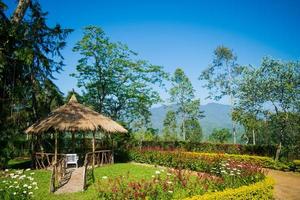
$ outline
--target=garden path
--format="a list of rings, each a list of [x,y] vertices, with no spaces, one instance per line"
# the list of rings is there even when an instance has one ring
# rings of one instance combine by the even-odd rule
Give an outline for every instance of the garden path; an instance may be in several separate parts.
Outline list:
[[[276,183],[275,184],[275,199],[278,200],[300,200],[300,173],[286,172],[279,171],[275,170],[269,170],[269,174],[268,175],[275,179]]]
[[[65,184],[56,191],[55,190],[55,194],[69,193],[83,191],[83,175],[84,167],[78,167],[80,168],[76,168],[72,171],[71,176],[67,183]]]

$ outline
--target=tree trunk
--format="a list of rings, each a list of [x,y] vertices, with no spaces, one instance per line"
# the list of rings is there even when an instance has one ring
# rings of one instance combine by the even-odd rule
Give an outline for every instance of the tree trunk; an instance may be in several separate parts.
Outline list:
[[[252,133],[253,141],[253,145],[256,145],[256,140],[255,133],[254,129],[252,129]]]
[[[17,7],[14,12],[12,16],[11,21],[16,24],[19,24],[20,22],[23,18],[29,5],[30,5],[30,0],[19,0]]]
[[[279,158],[281,151],[282,146],[281,142],[280,142],[276,151],[275,161],[278,161],[279,159]]]

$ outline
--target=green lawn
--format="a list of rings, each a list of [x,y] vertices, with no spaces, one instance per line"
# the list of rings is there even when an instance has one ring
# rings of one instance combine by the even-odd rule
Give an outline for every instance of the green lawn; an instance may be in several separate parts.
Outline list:
[[[86,191],[82,192],[67,194],[55,195],[49,193],[49,187],[51,172],[43,170],[33,170],[29,172],[36,172],[33,176],[38,184],[39,189],[35,191],[35,199],[42,200],[76,200],[83,199],[85,200],[96,199],[97,194],[96,192],[95,185],[90,185]],[[101,167],[95,169],[95,176],[96,180],[100,179],[104,176],[111,177],[116,177],[126,175],[128,172],[130,175],[130,179],[151,179],[157,169],[157,168],[149,166],[144,166],[135,164],[127,163],[119,164],[109,165]]]

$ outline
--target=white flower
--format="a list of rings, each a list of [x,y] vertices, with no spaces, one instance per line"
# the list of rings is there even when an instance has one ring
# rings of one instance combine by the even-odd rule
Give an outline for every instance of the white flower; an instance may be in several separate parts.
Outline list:
[[[32,187],[33,186],[28,186],[28,189],[31,189]]]
[[[173,175],[171,173],[167,173],[168,177],[169,176]]]
[[[20,180],[24,179],[26,176],[27,175],[23,175],[19,177]]]
[[[172,193],[174,192],[170,190],[170,191],[167,192]]]
[[[24,171],[30,171],[32,169],[28,168]]]
[[[28,191],[23,191],[24,194],[28,193],[26,192]]]
[[[22,174],[22,170],[17,170],[16,173],[18,174]]]
[[[154,174],[153,176],[152,174],[152,178],[155,178]]]
[[[108,177],[107,176],[103,176],[102,179],[107,179]]]
[[[168,184],[172,184],[172,182],[171,181],[167,181]]]
[[[24,184],[23,187],[28,187],[28,185],[26,184]]]
[[[156,174],[160,174],[160,171],[155,171]]]
[[[39,188],[37,186],[33,189],[37,190]]]
[[[30,195],[31,195],[34,193],[32,192],[27,193]]]
[[[33,182],[32,185],[37,185],[37,182]]]
[[[5,172],[8,172],[9,170],[10,169],[5,169]]]
[[[16,192],[14,192],[13,195],[16,195]]]

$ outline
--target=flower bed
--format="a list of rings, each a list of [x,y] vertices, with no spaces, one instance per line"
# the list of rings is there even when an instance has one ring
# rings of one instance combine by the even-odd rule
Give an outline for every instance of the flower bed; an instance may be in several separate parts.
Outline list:
[[[220,154],[186,152],[143,150],[131,150],[129,154],[130,160],[137,162],[169,167],[169,168],[184,169],[199,172],[205,172],[206,175],[201,177],[204,181],[207,177],[216,177],[220,181],[212,183],[215,187],[212,189],[206,186],[208,185],[202,182],[202,188],[197,191],[201,191],[198,197],[195,193],[187,193],[189,197],[196,195],[196,199],[209,194],[213,196],[204,197],[210,199],[214,199],[215,192],[223,191],[225,196],[227,195],[229,200],[230,198],[234,199],[240,197],[240,199],[255,199],[256,197],[260,199],[270,199],[272,192],[273,182],[268,179],[265,179],[265,175],[263,169],[259,166],[267,164],[272,164],[273,161],[268,159],[269,158],[254,156],[243,156]],[[261,187],[267,183],[266,187]],[[236,192],[237,197],[229,195],[235,195]],[[189,191],[195,191],[196,189]],[[245,193],[243,197],[242,193]],[[142,185],[144,184],[138,183]]]
[[[7,200],[25,200],[30,199],[32,198],[34,194],[34,190],[38,189],[37,183],[32,176],[35,172],[30,172],[29,168],[28,170],[23,170],[11,171],[7,170],[0,172],[0,199]]]
[[[150,148],[148,150],[147,148],[140,150],[129,150],[129,159],[134,160],[138,162],[149,163],[149,162],[153,164],[163,165],[167,164],[168,165],[173,162],[164,162],[173,159],[169,157],[181,155],[181,157],[186,157],[196,159],[212,160],[216,160],[220,159],[225,160],[231,159],[237,161],[250,163],[261,166],[261,167],[266,168],[281,170],[289,169],[289,166],[284,164],[280,162],[277,162],[271,158],[267,157],[257,156],[244,155],[228,154],[206,153],[195,152],[173,151],[163,151],[159,149],[155,148]],[[140,157],[138,152],[142,151],[146,155]],[[187,160],[184,165],[191,163]],[[188,166],[193,168],[192,170],[197,170],[192,167],[194,166]],[[175,165],[170,167],[176,167]],[[200,171],[205,170],[204,168]],[[162,157],[158,155],[163,155]]]

